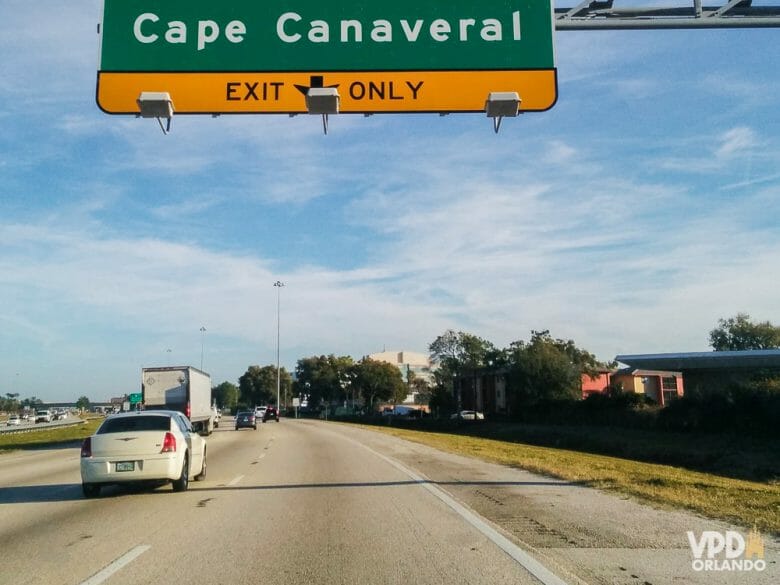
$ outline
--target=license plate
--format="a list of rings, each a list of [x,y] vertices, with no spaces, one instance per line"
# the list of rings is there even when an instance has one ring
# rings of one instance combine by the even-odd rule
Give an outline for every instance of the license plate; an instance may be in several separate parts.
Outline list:
[[[130,461],[126,462],[116,462],[116,471],[121,472],[134,471],[135,465],[135,461]]]

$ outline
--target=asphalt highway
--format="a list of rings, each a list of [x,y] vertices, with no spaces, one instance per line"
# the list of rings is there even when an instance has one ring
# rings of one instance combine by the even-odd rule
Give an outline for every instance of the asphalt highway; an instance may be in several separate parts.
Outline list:
[[[760,573],[705,573],[693,571],[686,531],[725,530],[729,527],[680,512],[664,511],[564,482],[453,455],[353,427],[319,421],[285,419],[260,425],[257,430],[234,431],[230,418],[208,439],[208,474],[203,482],[191,482],[188,492],[173,493],[169,485],[154,489],[105,488],[99,499],[86,500],[81,495],[78,447],[0,454],[0,584],[99,585],[193,583],[256,584],[536,584],[624,583],[634,585],[677,583],[777,583],[778,542],[765,537],[766,570]]]

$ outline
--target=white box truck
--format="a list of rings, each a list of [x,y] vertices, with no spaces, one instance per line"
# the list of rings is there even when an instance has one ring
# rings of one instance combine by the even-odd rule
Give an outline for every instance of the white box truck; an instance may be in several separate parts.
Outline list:
[[[162,409],[175,410],[181,412],[187,416],[193,424],[193,428],[203,435],[211,435],[215,425],[215,417],[211,401],[211,380],[209,374],[189,366],[173,366],[171,367],[160,367],[142,368],[142,382],[141,386],[143,407],[147,409]]]

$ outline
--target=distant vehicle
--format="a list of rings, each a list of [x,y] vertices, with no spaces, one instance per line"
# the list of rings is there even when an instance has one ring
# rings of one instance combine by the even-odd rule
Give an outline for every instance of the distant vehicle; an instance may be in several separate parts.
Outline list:
[[[267,407],[265,406],[256,406],[255,409],[255,415],[256,419],[262,421],[264,417]]]
[[[12,426],[21,425],[21,420],[18,414],[11,414],[13,415],[9,415],[9,417],[6,423],[7,426]]]
[[[256,422],[256,417],[254,413],[249,411],[243,412],[237,412],[235,419],[235,429],[236,431],[242,428],[252,428],[256,430],[257,427]]]
[[[142,368],[142,402],[146,410],[154,409],[175,410],[184,414],[190,421],[193,427],[202,435],[210,435],[215,425],[215,414],[212,407],[211,394],[211,380],[208,374],[190,366],[179,366],[175,367]]]
[[[463,410],[450,416],[452,420],[484,420],[484,413],[478,411],[470,410]]]
[[[49,410],[37,410],[35,416],[35,423],[44,422],[52,422],[52,415]]]
[[[187,491],[190,479],[201,480],[206,477],[207,457],[206,440],[195,432],[189,420],[181,412],[160,410],[119,413],[105,419],[94,435],[85,439],[81,449],[81,474],[83,495],[88,498],[98,497],[103,485],[154,482],[171,482],[175,492]]]
[[[220,420],[221,420],[221,413],[219,409],[217,407],[215,403],[213,406],[212,404],[212,409],[214,416],[214,428],[218,428]]]
[[[381,415],[384,416],[392,416],[400,418],[422,418],[422,411],[409,406],[401,405],[396,405],[394,408],[386,407],[382,410]]]
[[[263,417],[263,422],[267,422],[272,419],[276,420],[276,422],[279,422],[279,413],[276,407],[272,406],[268,406],[265,411]]]

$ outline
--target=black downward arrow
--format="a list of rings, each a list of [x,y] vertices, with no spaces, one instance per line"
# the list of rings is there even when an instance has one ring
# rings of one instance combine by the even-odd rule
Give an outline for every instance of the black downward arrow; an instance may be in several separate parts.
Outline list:
[[[324,86],[324,80],[323,76],[319,75],[311,75],[310,78],[310,86],[307,86],[295,84],[294,86],[305,96],[308,94],[309,89],[314,88],[319,88],[328,87],[337,88],[339,84]]]

